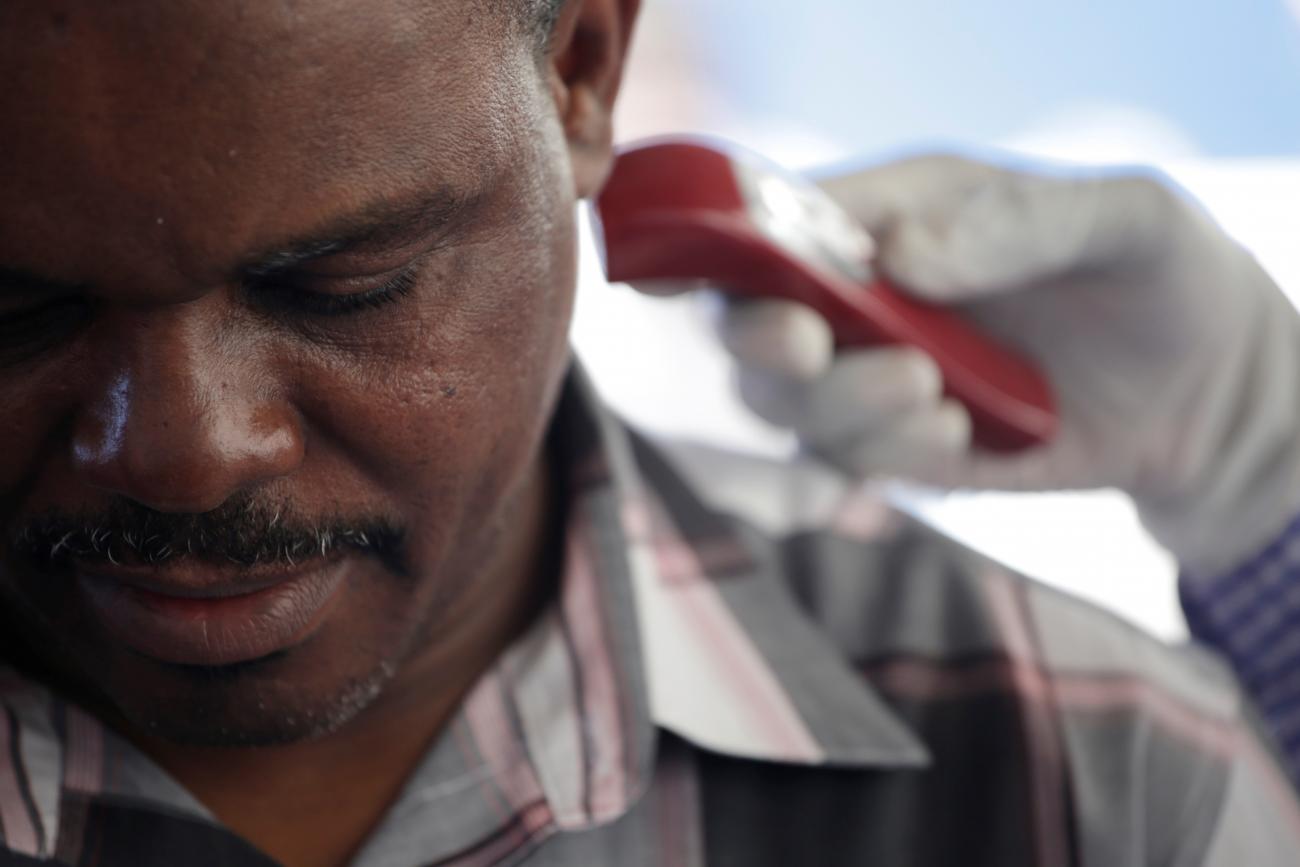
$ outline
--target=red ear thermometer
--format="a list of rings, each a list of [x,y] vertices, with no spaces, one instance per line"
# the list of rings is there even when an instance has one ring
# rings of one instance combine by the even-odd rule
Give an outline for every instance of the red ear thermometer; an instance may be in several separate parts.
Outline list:
[[[661,140],[622,152],[596,204],[597,236],[603,244],[606,274],[611,281],[664,280],[704,280],[733,295],[784,298],[810,306],[830,322],[838,347],[902,344],[918,347],[938,363],[946,393],[962,403],[972,416],[974,443],[987,450],[1009,452],[1047,443],[1059,425],[1052,393],[1043,376],[1024,358],[984,336],[946,309],[908,297],[873,275],[870,263],[874,250],[871,237],[816,185],[738,149],[690,140]]]

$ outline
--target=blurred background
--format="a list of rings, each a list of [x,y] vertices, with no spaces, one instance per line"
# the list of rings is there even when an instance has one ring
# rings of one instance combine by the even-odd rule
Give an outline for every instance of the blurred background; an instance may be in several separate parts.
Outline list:
[[[799,0],[646,0],[617,125],[622,141],[669,132],[705,133],[735,140],[793,168],[879,161],[919,151],[941,150],[1068,163],[1155,165],[1201,200],[1227,230],[1253,251],[1292,297],[1300,300],[1300,0],[1093,0],[1085,4],[1046,4],[1029,0]],[[1176,600],[1173,563],[1142,531],[1127,501],[1117,493],[946,496],[895,483],[886,492],[895,502],[1020,570],[1095,601],[1172,641],[1187,634]],[[791,441],[747,415],[732,391],[730,366],[714,343],[699,298],[650,299],[605,283],[588,236],[573,341],[607,399],[632,422],[659,433],[765,454],[788,454]]]

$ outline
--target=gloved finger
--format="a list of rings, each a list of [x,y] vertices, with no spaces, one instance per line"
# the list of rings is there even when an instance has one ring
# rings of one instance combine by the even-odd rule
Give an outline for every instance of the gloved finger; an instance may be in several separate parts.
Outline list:
[[[813,451],[840,469],[858,477],[885,475],[914,477],[935,464],[957,464],[966,457],[971,447],[972,425],[969,413],[960,403],[946,399],[899,419],[895,425],[872,436],[864,437],[838,447],[821,447]]]
[[[736,373],[737,391],[743,403],[760,418],[778,427],[793,428],[806,411],[811,385],[805,381],[793,379],[756,368],[741,366]]]
[[[708,285],[707,281],[696,279],[686,279],[678,280],[664,279],[662,280],[643,280],[631,281],[627,284],[640,293],[658,297],[669,297],[705,289]]]
[[[913,348],[896,346],[854,350],[839,356],[826,374],[815,381],[801,381],[751,368],[740,369],[738,386],[742,399],[753,411],[774,424],[791,428],[806,443],[813,446],[842,443],[849,439],[866,437],[897,424],[900,419],[939,402],[943,385],[937,365],[927,355]]]
[[[956,301],[1025,287],[1084,269],[1104,268],[1120,261],[1136,263],[1167,250],[1170,237],[1186,223],[1177,220],[1179,205],[1174,194],[1153,180],[1135,177],[1106,179],[1062,178],[998,170],[959,201],[947,201],[943,207],[907,215],[894,222],[878,239],[878,265],[895,281],[921,296],[937,301]]]
[[[714,325],[724,346],[741,365],[796,381],[807,381],[822,376],[830,366],[834,355],[834,340],[829,326],[821,316],[806,306],[792,301],[761,299],[751,300],[726,297],[714,307]]]
[[[883,233],[891,225],[901,219],[927,212],[949,210],[968,196],[970,191],[985,183],[997,170],[986,164],[951,154],[919,155],[869,168],[824,175],[818,179],[819,186],[852,215],[871,234]]]
[[[912,347],[892,346],[855,350],[841,354],[828,372],[810,391],[804,413],[793,426],[801,438],[812,444],[833,444],[864,439],[896,426],[901,420],[938,405],[942,397],[942,376],[936,363],[924,353]]]

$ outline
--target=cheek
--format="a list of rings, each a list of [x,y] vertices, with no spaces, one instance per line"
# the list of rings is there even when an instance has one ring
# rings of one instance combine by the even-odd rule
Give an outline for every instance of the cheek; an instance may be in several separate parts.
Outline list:
[[[485,517],[496,513],[511,485],[522,479],[542,439],[567,361],[567,334],[573,300],[575,258],[572,210],[562,201],[564,213],[523,222],[510,238],[465,247],[427,269],[417,290],[360,349],[345,350],[327,369],[304,378],[299,404],[314,435],[338,451],[348,467],[364,472],[375,487],[386,492],[411,526],[425,526],[433,538],[452,531],[472,534]]]

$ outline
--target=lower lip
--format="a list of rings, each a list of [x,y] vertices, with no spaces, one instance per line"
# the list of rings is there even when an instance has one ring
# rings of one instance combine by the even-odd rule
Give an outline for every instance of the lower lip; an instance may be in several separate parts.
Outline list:
[[[79,581],[95,615],[112,638],[152,659],[178,665],[221,666],[256,660],[303,642],[323,622],[340,590],[350,559],[344,558],[295,575],[268,588],[247,594],[220,598],[185,598],[144,591],[111,578],[82,574]]]

